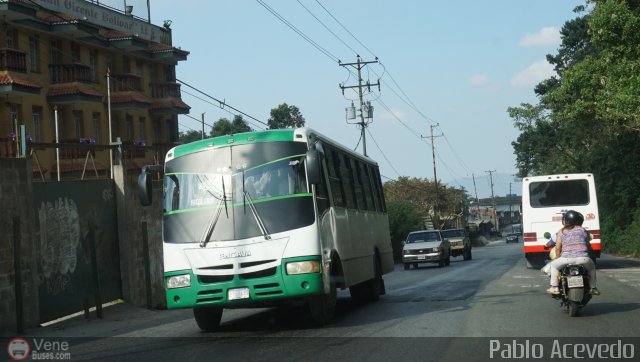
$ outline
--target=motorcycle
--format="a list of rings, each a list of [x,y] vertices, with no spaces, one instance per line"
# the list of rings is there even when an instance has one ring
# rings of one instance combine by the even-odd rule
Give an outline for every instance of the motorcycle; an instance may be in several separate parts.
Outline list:
[[[592,297],[588,271],[583,265],[577,264],[571,264],[561,267],[559,275],[559,289],[560,293],[551,295],[555,300],[560,300],[561,306],[565,308],[570,317],[574,317],[578,314],[578,310],[584,307]],[[545,238],[551,240],[550,234],[545,232]]]

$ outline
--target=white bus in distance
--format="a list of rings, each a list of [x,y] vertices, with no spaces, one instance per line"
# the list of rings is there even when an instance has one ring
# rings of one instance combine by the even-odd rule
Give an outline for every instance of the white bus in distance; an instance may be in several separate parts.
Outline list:
[[[595,183],[593,175],[589,173],[580,174],[563,174],[536,176],[523,178],[522,187],[522,223],[525,255],[527,267],[541,267],[548,256],[550,250],[544,247],[547,241],[544,237],[545,231],[553,234],[562,227],[562,214],[570,209],[580,212],[584,217],[583,227],[591,234],[592,259],[600,257],[601,247],[600,222]]]

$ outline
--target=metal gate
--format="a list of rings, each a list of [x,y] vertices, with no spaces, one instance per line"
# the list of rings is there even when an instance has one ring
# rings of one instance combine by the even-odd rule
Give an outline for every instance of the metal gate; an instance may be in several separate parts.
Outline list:
[[[50,321],[85,309],[87,305],[95,306],[98,299],[102,303],[122,298],[119,256],[115,187],[113,180],[92,180],[86,181],[47,182],[33,184],[33,196],[36,209],[35,241],[38,257],[39,296],[40,322]]]

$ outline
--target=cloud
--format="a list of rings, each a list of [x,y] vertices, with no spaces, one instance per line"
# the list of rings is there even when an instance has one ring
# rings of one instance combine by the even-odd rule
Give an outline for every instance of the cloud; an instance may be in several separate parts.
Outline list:
[[[518,73],[511,78],[510,83],[513,86],[518,87],[535,86],[540,82],[551,77],[551,76],[556,75],[552,65],[545,60],[541,60],[532,64],[527,68]]]
[[[481,74],[476,74],[478,75],[473,75],[469,80],[469,84],[474,87],[480,87],[488,85],[490,81],[489,77]]]
[[[407,114],[401,110],[396,108],[391,108],[391,112],[386,111],[386,112],[381,113],[379,117],[377,117],[380,121],[391,122],[395,122],[399,119],[403,121],[407,119]]]
[[[523,47],[545,47],[557,45],[561,43],[561,39],[560,32],[559,28],[551,26],[553,27],[545,27],[541,29],[536,33],[532,34],[528,33],[521,39],[519,45]]]

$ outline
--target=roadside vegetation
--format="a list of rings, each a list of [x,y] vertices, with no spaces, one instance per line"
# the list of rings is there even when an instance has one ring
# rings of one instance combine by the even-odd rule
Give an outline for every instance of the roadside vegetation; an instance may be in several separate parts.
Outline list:
[[[576,18],[565,23],[561,31],[562,42],[556,54],[547,56],[547,60],[553,65],[557,75],[538,84],[534,89],[539,99],[538,105],[524,103],[507,109],[520,135],[513,143],[519,177],[558,173],[593,173],[596,180],[603,242],[605,252],[625,255],[640,256],[640,166],[640,0],[587,0],[586,5],[575,8]]]

